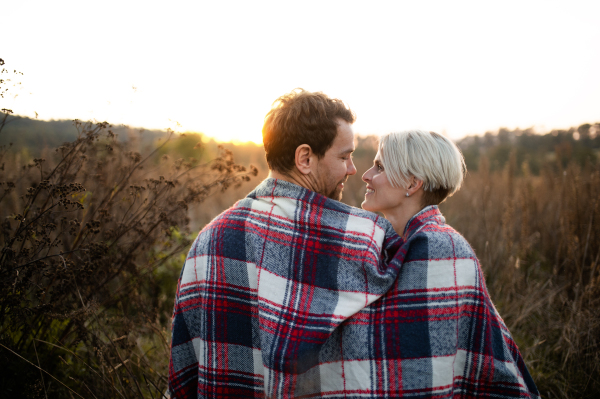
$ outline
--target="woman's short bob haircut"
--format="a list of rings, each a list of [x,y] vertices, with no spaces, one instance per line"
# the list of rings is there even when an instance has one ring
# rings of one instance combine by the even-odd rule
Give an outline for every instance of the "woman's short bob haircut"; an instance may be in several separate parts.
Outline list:
[[[452,141],[440,134],[418,130],[411,130],[402,132],[388,134],[382,137],[379,144],[379,150],[381,161],[392,186],[406,188],[409,184],[409,180],[411,176],[423,181],[424,194],[423,199],[423,206],[438,205],[457,191],[461,186],[466,169],[464,159],[459,149]]]

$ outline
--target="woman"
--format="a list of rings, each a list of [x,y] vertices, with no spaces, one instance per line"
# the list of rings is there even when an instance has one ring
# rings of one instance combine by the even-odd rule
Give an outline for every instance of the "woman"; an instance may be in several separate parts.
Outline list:
[[[519,397],[538,398],[539,394],[515,343],[489,297],[478,260],[468,242],[446,223],[437,206],[461,187],[465,169],[464,159],[455,144],[443,136],[432,132],[415,130],[388,134],[381,139],[373,167],[363,174],[363,179],[368,187],[362,207],[370,211],[383,213],[404,241],[396,257],[403,263],[395,285],[382,299],[377,309],[381,318],[394,310],[396,331],[391,335],[395,341],[387,350],[397,352],[402,371],[399,378],[405,391],[416,397],[492,397],[496,398]]]

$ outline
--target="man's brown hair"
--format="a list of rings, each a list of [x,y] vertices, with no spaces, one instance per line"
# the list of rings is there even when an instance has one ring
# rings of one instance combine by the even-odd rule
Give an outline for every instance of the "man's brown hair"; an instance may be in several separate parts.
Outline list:
[[[332,99],[321,92],[310,92],[299,88],[280,97],[274,102],[271,110],[267,113],[262,131],[264,147],[269,168],[283,173],[291,171],[295,163],[295,152],[298,146],[308,144],[320,160],[332,145],[337,134],[337,117],[351,124],[355,122],[355,114],[339,99]]]

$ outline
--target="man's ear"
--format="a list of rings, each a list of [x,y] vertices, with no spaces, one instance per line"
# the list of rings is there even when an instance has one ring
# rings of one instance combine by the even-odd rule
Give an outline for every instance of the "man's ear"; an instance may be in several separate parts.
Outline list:
[[[314,159],[314,154],[311,148],[308,144],[303,144],[298,146],[295,152],[295,166],[302,174],[307,175],[311,173],[314,162],[313,157]]]

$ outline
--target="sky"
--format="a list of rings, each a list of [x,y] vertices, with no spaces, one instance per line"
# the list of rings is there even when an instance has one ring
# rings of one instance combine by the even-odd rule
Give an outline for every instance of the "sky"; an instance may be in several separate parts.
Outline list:
[[[17,83],[0,102],[0,108],[11,108],[16,114],[44,119],[74,119],[108,121],[114,125],[202,132],[217,139],[260,142],[264,117],[277,97],[299,87],[342,99],[357,115],[354,131],[360,134],[379,134],[416,128],[443,132],[453,139],[503,128],[534,128],[539,132],[600,121],[600,1],[348,1],[126,1],[58,1],[19,0],[2,4],[0,56],[8,69],[23,72],[10,83]]]

